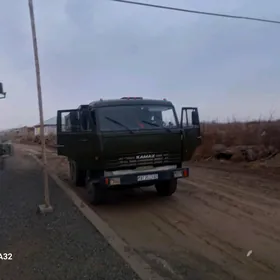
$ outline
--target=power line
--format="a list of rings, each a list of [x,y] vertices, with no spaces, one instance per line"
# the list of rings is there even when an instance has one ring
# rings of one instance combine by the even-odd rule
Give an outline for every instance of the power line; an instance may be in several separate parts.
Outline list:
[[[124,0],[109,0],[111,1],[135,5],[144,6],[152,8],[156,8],[160,9],[171,10],[175,11],[182,12],[197,14],[211,16],[222,17],[227,18],[238,19],[254,21],[263,22],[267,23],[280,24],[280,21],[266,19],[260,18],[250,17],[244,16],[240,16],[225,14],[216,13],[193,10],[178,8],[158,5],[145,3],[132,1]]]

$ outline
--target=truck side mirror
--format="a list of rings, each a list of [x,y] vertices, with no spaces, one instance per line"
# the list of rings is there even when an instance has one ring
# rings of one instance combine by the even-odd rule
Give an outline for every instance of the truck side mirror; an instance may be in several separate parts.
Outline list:
[[[199,118],[198,111],[197,110],[193,110],[192,113],[192,125],[197,126],[201,125],[200,124],[199,122]]]
[[[199,119],[198,109],[195,107],[183,107],[181,111],[181,127],[200,126]]]
[[[6,97],[6,94],[3,89],[3,85],[4,84],[0,83],[0,99],[2,99]]]

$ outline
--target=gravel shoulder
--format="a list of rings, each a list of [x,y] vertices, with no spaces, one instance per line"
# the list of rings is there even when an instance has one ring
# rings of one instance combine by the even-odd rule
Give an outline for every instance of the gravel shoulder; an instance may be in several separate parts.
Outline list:
[[[84,279],[118,279],[123,280],[140,279],[123,260],[109,245],[96,229],[84,218],[59,187],[50,179],[51,202],[55,210],[52,214],[44,216],[36,214],[36,207],[43,202],[42,174],[39,167],[33,159],[17,151],[15,156],[7,159],[5,170],[0,173],[0,253],[12,253],[13,257],[11,261],[0,260],[0,280],[24,279],[32,280],[49,279],[54,280],[67,279],[71,280]]]

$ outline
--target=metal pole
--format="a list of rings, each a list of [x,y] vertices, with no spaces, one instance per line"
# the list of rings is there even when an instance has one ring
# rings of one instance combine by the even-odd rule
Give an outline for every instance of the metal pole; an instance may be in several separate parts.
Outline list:
[[[39,211],[42,212],[51,212],[52,208],[50,204],[49,189],[48,179],[47,166],[46,150],[45,143],[44,126],[43,107],[42,95],[41,84],[40,72],[39,59],[37,41],[36,34],[35,19],[33,5],[33,0],[28,0],[29,5],[30,19],[31,23],[32,37],[34,54],[35,68],[36,72],[37,88],[38,102],[40,121],[40,133],[42,153],[43,167],[44,190],[44,195],[45,205],[39,205]]]

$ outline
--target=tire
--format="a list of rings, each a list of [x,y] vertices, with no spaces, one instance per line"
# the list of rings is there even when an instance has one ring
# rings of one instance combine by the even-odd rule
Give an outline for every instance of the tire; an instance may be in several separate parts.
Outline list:
[[[98,205],[103,204],[106,202],[106,193],[107,193],[106,189],[102,188],[99,184],[95,183],[91,180],[89,180],[86,185],[88,196],[89,202],[94,205]]]
[[[3,170],[4,170],[5,166],[5,160],[3,156],[0,156],[0,171]]]
[[[86,171],[78,168],[76,162],[71,160],[69,163],[70,177],[71,181],[75,186],[82,187],[86,185]]]
[[[164,181],[160,182],[155,185],[157,192],[159,196],[170,196],[174,193],[176,192],[177,188],[177,179],[171,179],[173,180]]]

